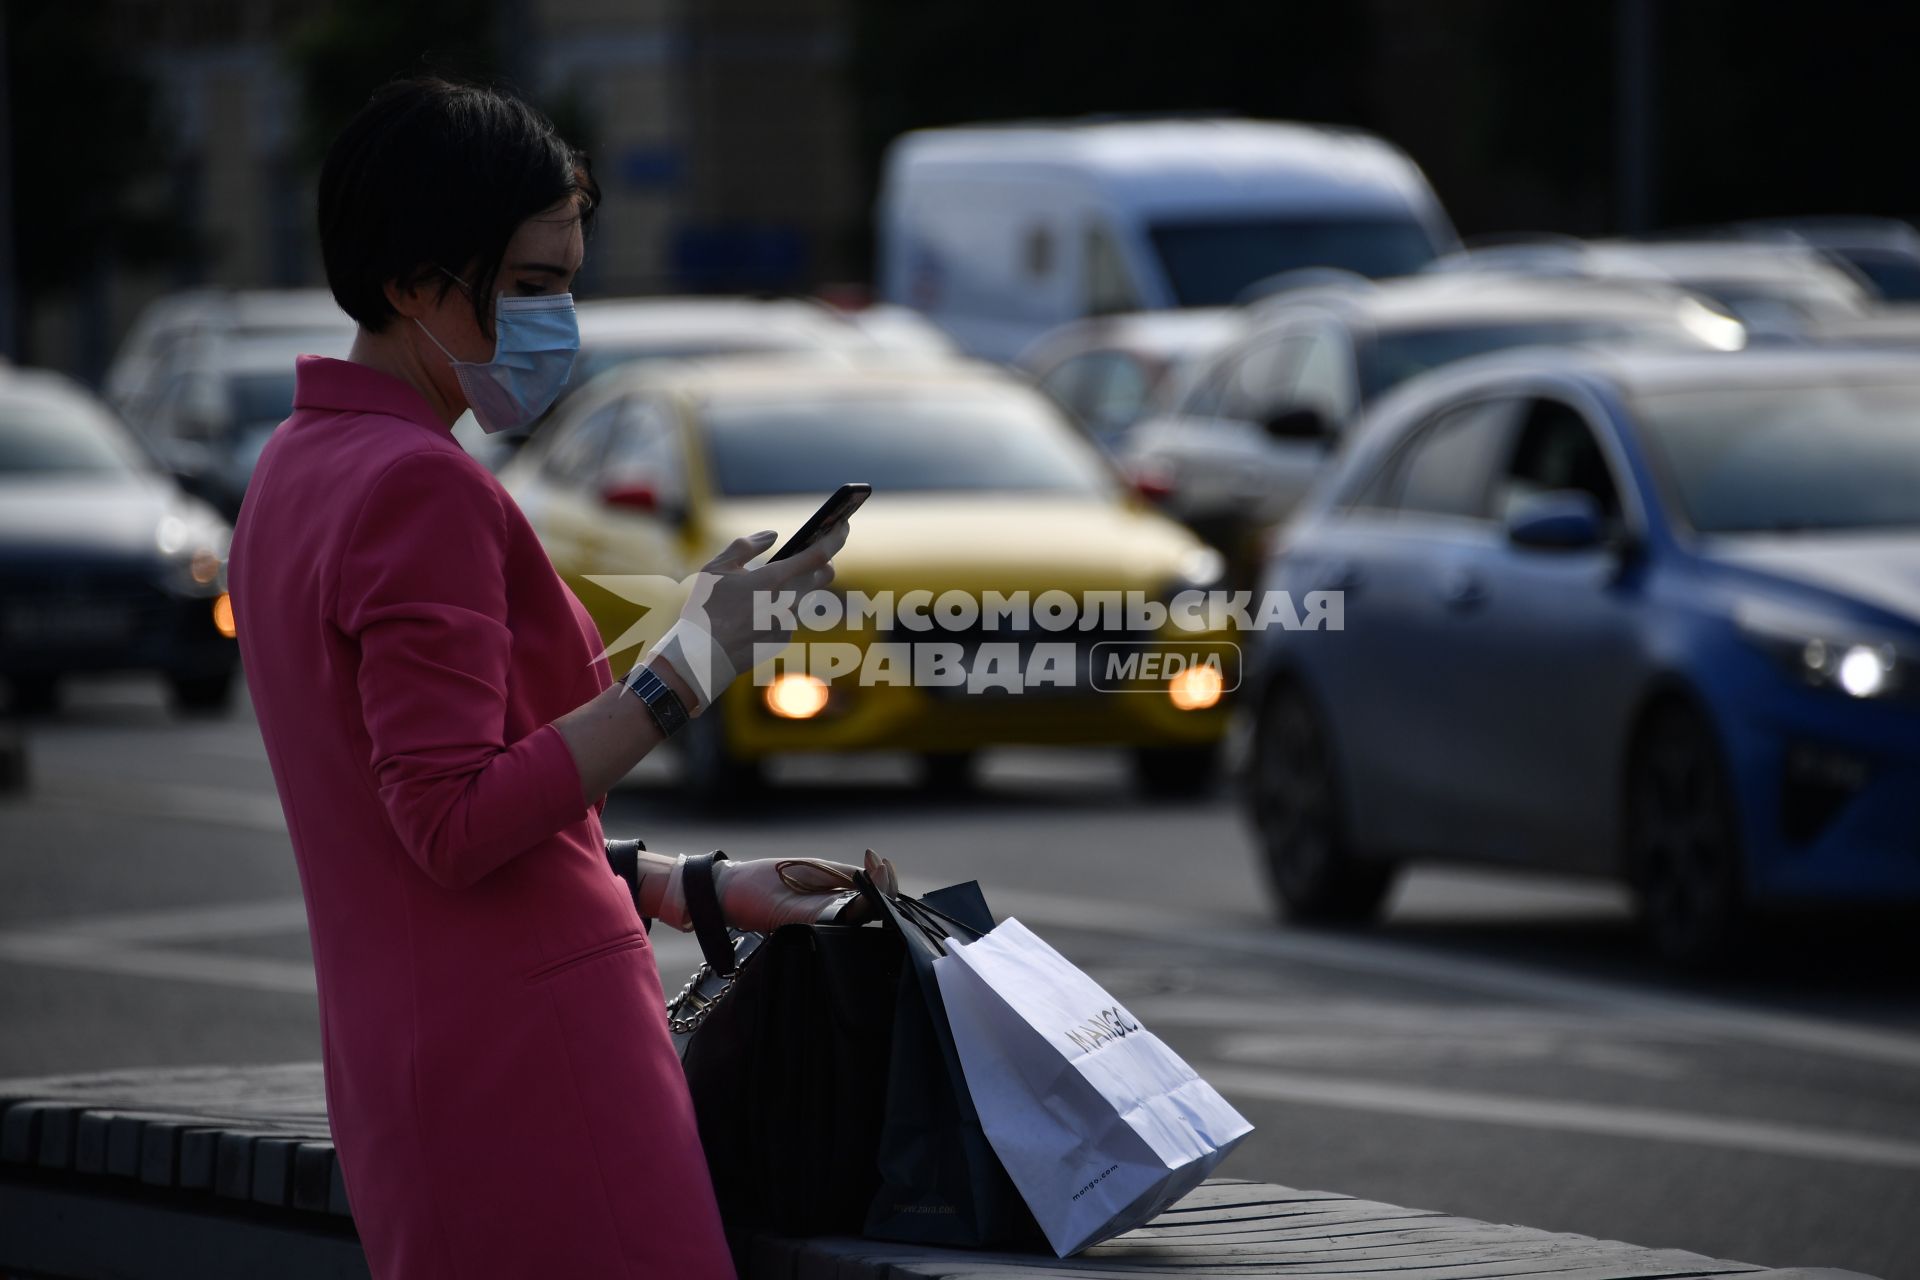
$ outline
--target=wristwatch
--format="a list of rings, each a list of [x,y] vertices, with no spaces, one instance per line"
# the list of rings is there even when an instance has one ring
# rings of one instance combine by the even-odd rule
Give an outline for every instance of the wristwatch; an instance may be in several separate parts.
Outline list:
[[[685,705],[672,688],[646,664],[636,665],[622,686],[640,698],[664,737],[670,737],[688,723],[690,717]]]

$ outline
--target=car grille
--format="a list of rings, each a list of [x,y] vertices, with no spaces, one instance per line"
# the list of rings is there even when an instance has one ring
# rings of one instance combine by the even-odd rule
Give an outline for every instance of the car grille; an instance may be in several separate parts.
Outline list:
[[[156,568],[149,563],[119,562],[0,563],[0,645],[14,651],[44,651],[75,647],[112,647],[136,641],[146,629],[167,624],[171,613],[171,598],[158,581]]]

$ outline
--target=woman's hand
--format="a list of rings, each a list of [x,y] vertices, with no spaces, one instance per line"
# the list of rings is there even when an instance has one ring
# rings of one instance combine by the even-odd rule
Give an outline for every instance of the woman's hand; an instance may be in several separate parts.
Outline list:
[[[785,645],[792,631],[777,627],[755,628],[755,599],[791,590],[800,596],[831,583],[835,574],[830,560],[844,545],[850,529],[843,519],[805,550],[786,559],[748,567],[748,562],[769,548],[777,535],[769,530],[735,539],[695,575],[692,591],[676,623],[642,661],[663,658],[695,693],[699,706],[689,709],[697,713],[716,700],[739,671],[752,668],[760,645]]]
[[[748,861],[718,860],[712,866],[723,919],[733,928],[766,933],[786,923],[862,923],[871,916],[869,905],[854,889],[854,866],[818,859],[769,859]],[[686,908],[683,881],[686,862],[684,855],[670,864],[662,856],[641,854],[644,877],[650,856],[659,870],[657,892],[643,885],[644,904],[665,924],[684,932],[692,929],[691,915]],[[864,869],[877,888],[888,895],[900,892],[892,863],[867,850]]]
[[[717,890],[724,918],[733,927],[766,933],[786,923],[861,923],[871,916],[870,906],[854,889],[853,875],[859,867],[818,859],[771,859],[742,862],[724,861],[716,864]],[[868,850],[864,869],[881,893],[897,894],[899,885],[891,862]]]

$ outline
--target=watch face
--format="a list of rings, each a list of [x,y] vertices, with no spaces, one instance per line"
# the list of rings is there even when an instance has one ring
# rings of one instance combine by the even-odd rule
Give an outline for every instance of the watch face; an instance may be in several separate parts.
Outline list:
[[[670,736],[686,724],[689,718],[685,707],[673,690],[650,669],[644,667],[635,673],[629,686],[644,702],[663,735]]]

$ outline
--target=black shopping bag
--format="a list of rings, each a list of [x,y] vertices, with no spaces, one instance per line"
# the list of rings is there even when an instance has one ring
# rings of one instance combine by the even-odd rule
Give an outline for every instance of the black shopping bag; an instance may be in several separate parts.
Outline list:
[[[1044,1245],[1045,1237],[989,1143],[974,1109],[944,1010],[932,962],[941,954],[935,934],[981,935],[995,925],[977,882],[970,882],[930,893],[920,900],[888,898],[862,880],[863,890],[905,945],[892,1021],[891,1050],[877,1160],[880,1185],[866,1216],[865,1235],[888,1240],[958,1247]],[[931,929],[922,903],[944,918]]]
[[[916,899],[881,895],[863,875],[856,877],[879,922],[865,926],[789,925],[768,935],[730,931],[717,921],[695,927],[709,960],[669,1004],[669,1024],[685,1071],[718,1201],[728,1225],[797,1236],[865,1232],[880,1238],[951,1245],[1044,1244],[1044,1238],[987,1140],[970,1101],[932,969],[940,935],[975,936],[994,924],[977,884],[969,882]],[[695,859],[688,875],[711,875],[710,865]]]

